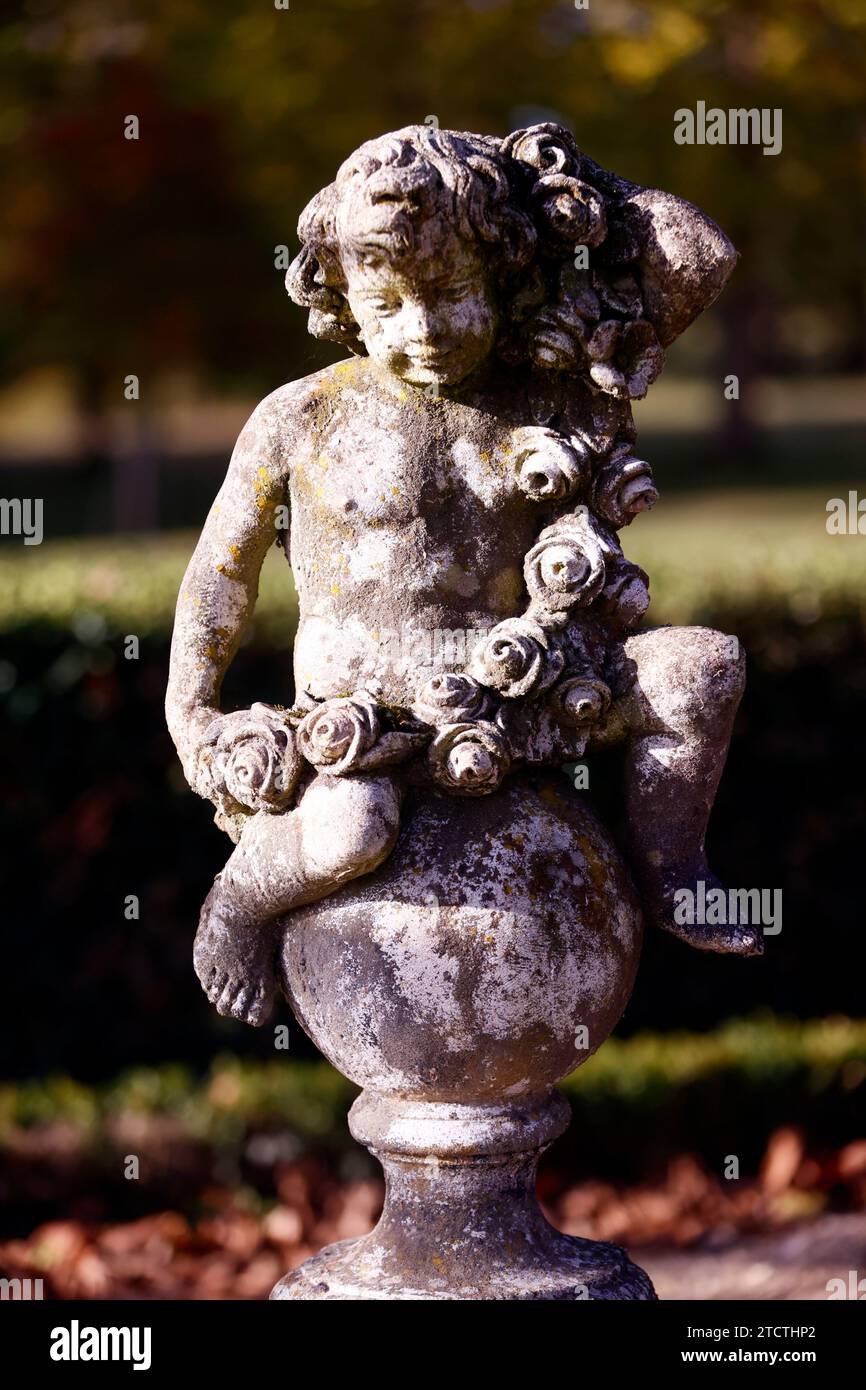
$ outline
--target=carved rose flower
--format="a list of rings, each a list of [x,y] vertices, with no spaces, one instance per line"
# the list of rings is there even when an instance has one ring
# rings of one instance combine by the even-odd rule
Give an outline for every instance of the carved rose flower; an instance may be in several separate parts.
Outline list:
[[[553,173],[542,176],[532,189],[532,198],[551,239],[565,245],[599,246],[607,234],[607,223],[603,197],[596,189],[578,179],[563,173]]]
[[[590,362],[590,377],[600,389],[606,393],[620,398],[643,399],[649,387],[662,371],[665,360],[664,352],[650,323],[641,319],[622,324],[615,319],[601,321],[588,342],[586,351]]]
[[[254,703],[250,709],[219,717],[206,734],[200,757],[200,763],[210,784],[209,791],[223,814],[231,814],[240,808],[252,812],[278,813],[284,810],[292,799],[302,767],[295,734],[285,713],[263,703]]]
[[[648,575],[638,566],[621,557],[600,599],[601,605],[624,631],[630,631],[638,625],[648,609],[650,600]]]
[[[528,617],[508,619],[494,627],[473,654],[470,664],[471,673],[483,684],[496,690],[507,699],[535,695],[549,688],[561,673],[565,660],[560,650],[551,644],[550,636],[539,623]]]
[[[588,456],[586,448],[576,439],[567,440],[555,431],[545,427],[530,426],[516,430],[512,438],[515,450],[518,484],[525,495],[534,500],[561,500],[576,490],[588,472]]]
[[[607,270],[597,270],[592,273],[592,284],[600,302],[621,318],[628,321],[635,321],[642,318],[644,310],[643,301],[639,285],[635,277],[628,273],[618,273]],[[601,309],[597,316],[601,317]]]
[[[376,703],[367,691],[359,691],[349,697],[341,697],[325,701],[305,716],[299,725],[297,733],[300,751],[308,762],[335,775],[353,771],[361,764],[364,756],[377,740],[379,733],[379,724]]]
[[[492,723],[483,721],[472,723],[465,722],[448,725],[441,729],[431,744],[428,753],[428,764],[434,781],[445,790],[455,794],[473,796],[489,794],[498,788],[510,768],[510,757],[506,743],[499,729]]]
[[[482,719],[489,713],[492,701],[488,691],[470,676],[464,673],[444,672],[433,676],[423,685],[416,698],[412,712],[424,722],[436,726],[447,724],[459,724]]]
[[[562,679],[551,693],[551,704],[555,712],[570,724],[585,725],[597,722],[606,711],[610,703],[611,693],[606,683],[592,674],[574,674]]]
[[[629,399],[642,399],[647,393],[649,387],[661,373],[665,364],[665,355],[654,328],[646,319],[639,319],[628,323],[623,331],[618,357],[618,362],[626,380]]]
[[[527,554],[524,564],[524,575],[529,592],[538,605],[547,611],[562,612],[576,606],[586,606],[596,598],[604,586],[606,574],[605,545],[603,539],[592,524],[588,511],[563,518],[544,530],[536,543]]]
[[[533,319],[530,337],[532,360],[546,370],[566,371],[574,369],[576,364],[585,362],[584,330],[586,326],[571,312],[570,307],[553,306],[542,309]]]
[[[651,509],[658,500],[658,492],[655,486],[651,468],[648,463],[633,456],[628,445],[615,452],[597,473],[593,488],[593,510],[604,520],[617,529],[627,526],[640,512]]]

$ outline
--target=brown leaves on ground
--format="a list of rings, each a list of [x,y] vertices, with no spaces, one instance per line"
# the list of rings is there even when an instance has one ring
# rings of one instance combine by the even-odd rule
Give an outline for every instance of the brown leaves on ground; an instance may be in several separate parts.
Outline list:
[[[278,1279],[325,1244],[363,1234],[373,1226],[381,1208],[383,1184],[369,1179],[338,1182],[325,1163],[308,1155],[275,1169],[277,1203],[265,1212],[254,1213],[248,1200],[221,1186],[200,1193],[201,1214],[195,1220],[172,1210],[119,1224],[81,1220],[54,1221],[37,1227],[28,1237],[0,1244],[0,1273],[10,1278],[42,1277],[46,1298],[262,1299]],[[555,1170],[544,1173],[539,1191],[550,1219],[564,1232],[634,1246],[685,1247],[709,1240],[713,1245],[735,1235],[774,1230],[787,1221],[817,1214],[831,1195],[848,1207],[866,1208],[866,1140],[855,1141],[836,1153],[808,1154],[799,1131],[782,1128],[771,1137],[757,1178],[729,1179],[710,1172],[689,1154],[673,1159],[660,1180],[627,1187],[591,1180],[563,1189]]]
[[[663,1181],[620,1187],[600,1181],[587,1181],[571,1188],[546,1204],[549,1217],[564,1232],[633,1246],[659,1244],[683,1247],[708,1239],[717,1243],[732,1235],[765,1232],[791,1220],[813,1216],[823,1209],[831,1197],[846,1209],[866,1209],[866,1141],[854,1141],[839,1151],[809,1154],[800,1130],[782,1127],[771,1136],[756,1179],[723,1176],[732,1156],[720,1156],[718,1173],[712,1173],[691,1155],[679,1155],[669,1163]]]
[[[278,1278],[327,1243],[362,1234],[374,1225],[382,1205],[383,1184],[369,1179],[338,1183],[324,1164],[307,1156],[276,1170],[277,1204],[263,1215],[256,1215],[232,1191],[214,1186],[201,1193],[202,1216],[194,1220],[171,1210],[120,1224],[75,1220],[53,1221],[40,1226],[25,1238],[0,1244],[0,1272],[9,1278],[42,1277],[45,1297],[66,1298],[264,1299]]]

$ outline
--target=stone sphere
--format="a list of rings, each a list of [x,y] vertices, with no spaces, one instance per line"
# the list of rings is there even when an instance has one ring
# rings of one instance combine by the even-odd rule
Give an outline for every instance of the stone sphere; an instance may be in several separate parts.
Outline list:
[[[290,1004],[313,1041],[344,1075],[375,1092],[428,1101],[495,1102],[541,1095],[599,1048],[619,1019],[630,995],[638,962],[642,929],[638,902],[627,871],[611,839],[589,807],[561,775],[553,779],[517,778],[490,796],[470,800],[417,790],[407,794],[399,840],[391,855],[375,873],[349,883],[332,896],[296,910],[286,919],[281,948],[283,985]]]

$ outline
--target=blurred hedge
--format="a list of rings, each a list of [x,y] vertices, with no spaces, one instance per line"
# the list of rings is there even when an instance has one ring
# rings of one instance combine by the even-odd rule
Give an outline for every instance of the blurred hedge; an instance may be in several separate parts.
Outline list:
[[[626,553],[650,574],[653,599],[650,615],[653,622],[700,623],[719,610],[780,609],[806,624],[835,609],[863,609],[866,568],[858,536],[828,536],[826,529],[828,490],[806,489],[724,491],[668,498],[649,518],[641,518],[620,536]],[[170,633],[180,580],[196,540],[194,532],[129,538],[45,542],[41,547],[5,546],[0,553],[0,633],[33,623],[65,627],[89,618],[100,620],[113,632],[155,636]],[[264,566],[254,631],[255,641],[288,647],[296,620],[296,602],[283,555],[274,548]]]
[[[639,1164],[653,1166],[686,1149],[714,1159],[721,1153],[738,1153],[746,1169],[756,1166],[773,1130],[794,1124],[829,1148],[863,1137],[866,1126],[866,1022],[839,1017],[802,1023],[764,1015],[735,1020],[710,1033],[641,1033],[629,1039],[613,1038],[560,1086],[575,1112],[573,1129],[558,1146],[558,1158],[576,1173],[603,1170],[610,1176],[636,1177]],[[0,1149],[16,1146],[16,1134],[49,1126],[69,1126],[94,1154],[112,1150],[120,1137],[137,1131],[147,1136],[147,1120],[160,1121],[155,1131],[164,1136],[166,1122],[179,1140],[204,1144],[213,1149],[243,1149],[252,1132],[288,1132],[293,1153],[313,1148],[338,1154],[353,1148],[344,1119],[357,1089],[324,1061],[301,1062],[289,1058],[261,1061],[222,1054],[202,1076],[178,1064],[133,1069],[93,1087],[59,1076],[0,1087]]]
[[[733,1019],[706,1034],[677,1030],[662,1034],[642,1032],[626,1040],[615,1036],[559,1085],[577,1109],[589,1113],[598,1105],[609,1103],[656,1112],[684,1088],[714,1084],[724,1074],[737,1074],[741,1084],[773,1095],[795,1078],[806,1094],[814,1098],[836,1088],[866,1100],[866,1021],[839,1016],[805,1022],[758,1014],[748,1019]],[[219,1139],[222,1122],[228,1115],[249,1125],[285,1124],[311,1140],[341,1128],[347,1107],[359,1090],[324,1060],[303,1062],[287,1058],[262,1061],[221,1053],[202,1077],[183,1064],[130,1068],[107,1082],[91,1086],[62,1075],[0,1086],[0,1143],[8,1130],[48,1122],[67,1122],[98,1133],[108,1118],[123,1112],[179,1116],[197,1137]]]

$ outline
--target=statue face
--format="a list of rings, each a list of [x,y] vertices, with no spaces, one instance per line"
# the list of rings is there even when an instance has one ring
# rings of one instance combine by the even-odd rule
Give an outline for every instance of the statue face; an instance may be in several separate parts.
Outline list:
[[[414,385],[455,385],[485,360],[496,338],[496,304],[484,261],[478,250],[438,222],[421,228],[410,256],[396,261],[371,248],[344,256],[348,300],[370,357],[387,371]]]

